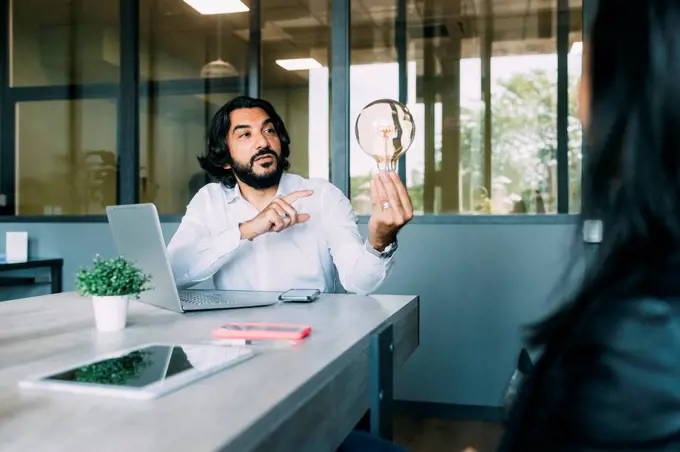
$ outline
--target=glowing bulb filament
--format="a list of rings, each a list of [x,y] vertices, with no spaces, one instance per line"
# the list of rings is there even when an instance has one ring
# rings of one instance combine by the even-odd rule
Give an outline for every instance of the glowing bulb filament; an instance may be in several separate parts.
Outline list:
[[[382,137],[382,138],[386,139],[390,138],[394,138],[395,128],[393,125],[380,125],[382,126],[378,126],[378,130]]]

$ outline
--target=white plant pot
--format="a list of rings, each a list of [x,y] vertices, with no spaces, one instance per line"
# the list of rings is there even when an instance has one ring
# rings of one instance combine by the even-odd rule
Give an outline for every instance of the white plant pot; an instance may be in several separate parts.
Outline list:
[[[97,330],[106,332],[117,331],[124,329],[126,325],[129,296],[126,295],[122,296],[92,296],[94,310],[95,320]]]

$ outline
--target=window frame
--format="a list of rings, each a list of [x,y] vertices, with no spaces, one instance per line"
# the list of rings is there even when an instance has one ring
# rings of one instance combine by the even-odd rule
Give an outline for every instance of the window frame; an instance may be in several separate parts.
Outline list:
[[[117,98],[117,156],[119,165],[117,195],[118,204],[139,203],[139,141],[140,127],[139,106],[142,99],[151,95],[206,94],[232,92],[243,92],[256,98],[260,94],[262,49],[261,36],[261,0],[251,0],[248,74],[242,77],[212,80],[194,79],[154,81],[141,84],[139,77],[139,0],[119,0],[120,75],[118,83],[50,86],[10,86],[12,0],[0,0],[0,32],[4,37],[5,45],[0,45],[0,205],[0,222],[48,223],[53,222],[107,222],[106,215],[61,215],[27,216],[15,215],[15,143],[16,103],[62,100]],[[568,104],[569,0],[557,0],[557,48],[558,68],[557,105],[558,213],[542,215],[515,215],[429,214],[414,216],[412,223],[423,224],[575,224],[579,214],[569,214],[568,130]],[[350,196],[349,146],[352,135],[349,116],[350,84],[351,0],[329,0],[331,13],[330,122],[330,181]],[[399,66],[399,101],[405,102],[407,94],[407,0],[395,0],[397,11],[394,40]],[[596,0],[583,0],[583,21],[584,27]],[[176,222],[183,218],[181,214],[160,216],[162,222]],[[399,162],[399,175],[404,182],[406,174],[405,156]],[[366,223],[369,216],[361,215],[358,222]]]

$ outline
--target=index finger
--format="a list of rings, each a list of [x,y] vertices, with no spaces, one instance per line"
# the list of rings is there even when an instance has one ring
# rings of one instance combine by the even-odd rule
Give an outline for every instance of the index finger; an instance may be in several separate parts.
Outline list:
[[[311,190],[300,190],[289,193],[289,194],[282,197],[281,198],[281,199],[289,204],[291,204],[300,198],[305,197],[311,196],[314,192]]]

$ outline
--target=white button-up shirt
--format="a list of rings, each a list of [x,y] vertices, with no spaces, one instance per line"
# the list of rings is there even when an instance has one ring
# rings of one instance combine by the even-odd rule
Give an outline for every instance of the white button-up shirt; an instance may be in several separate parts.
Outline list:
[[[349,292],[367,294],[376,290],[385,280],[393,267],[395,254],[389,257],[380,257],[370,252],[358,231],[357,222],[349,200],[337,187],[322,179],[308,179],[289,173],[283,173],[277,195],[286,195],[294,191],[306,189],[313,190],[313,195],[295,200],[293,206],[299,213],[307,213],[311,216],[307,222],[297,224],[278,233],[272,232],[261,235],[250,241],[241,238],[239,224],[252,219],[260,212],[242,197],[238,185],[230,189],[219,183],[212,183],[203,187],[190,202],[178,229],[168,245],[168,253],[177,287],[185,288],[212,277],[216,289],[233,290],[284,291],[290,289],[318,289],[324,292],[334,292],[336,267],[342,285]]]

